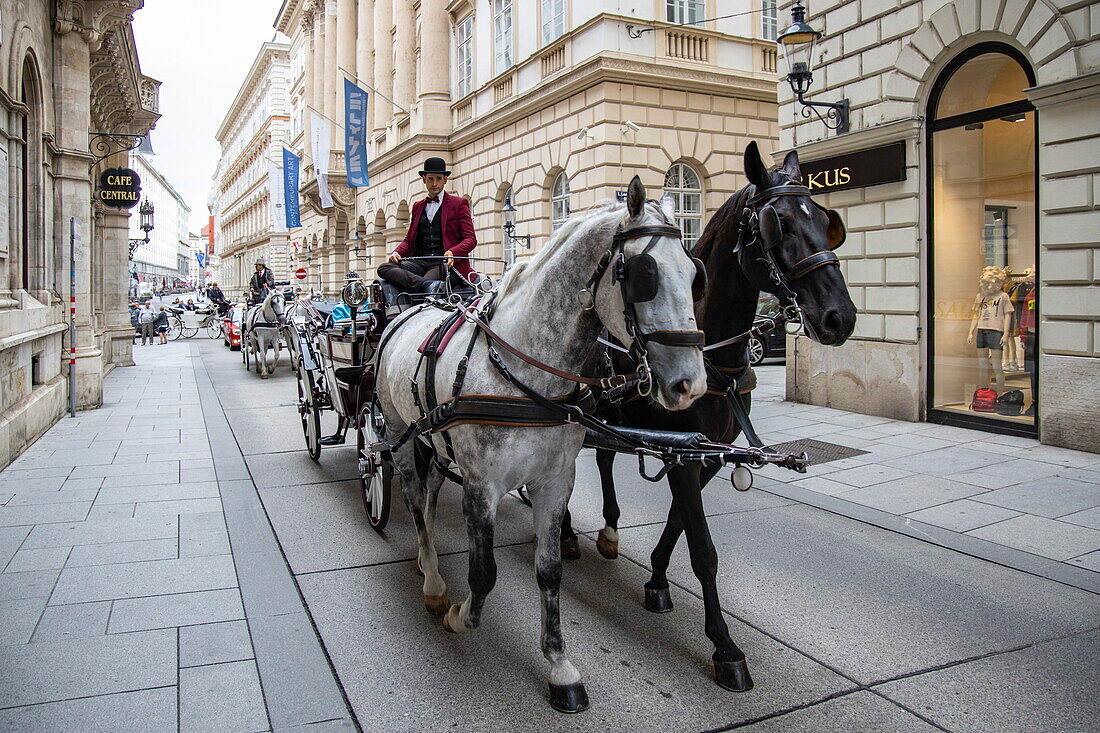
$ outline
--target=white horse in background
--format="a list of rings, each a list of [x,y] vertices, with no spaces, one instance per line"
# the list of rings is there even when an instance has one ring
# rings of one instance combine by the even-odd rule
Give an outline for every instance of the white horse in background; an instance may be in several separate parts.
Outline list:
[[[269,288],[262,302],[248,309],[242,322],[242,346],[243,356],[247,369],[250,356],[255,356],[257,373],[265,380],[273,372],[278,363],[280,338],[284,327],[284,301],[282,295],[273,288]],[[267,361],[267,353],[269,349],[274,349],[274,357],[269,368]]]

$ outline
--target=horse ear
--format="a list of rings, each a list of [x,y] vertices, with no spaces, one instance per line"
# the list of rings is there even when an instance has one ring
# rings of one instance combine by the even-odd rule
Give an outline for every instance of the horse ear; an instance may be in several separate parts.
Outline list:
[[[846,238],[846,228],[839,214],[835,210],[827,209],[826,212],[829,222],[826,233],[829,250],[834,250],[843,244]]]
[[[797,151],[793,149],[785,156],[782,167],[785,173],[791,178],[795,180],[801,180],[801,174]]]
[[[744,155],[744,167],[746,175],[749,181],[759,189],[767,188],[769,178],[767,169],[762,160],[759,151],[756,141],[751,141],[746,148]]]
[[[646,191],[639,176],[635,175],[632,179],[628,187],[627,204],[628,211],[631,218],[636,218],[642,213],[646,200]]]

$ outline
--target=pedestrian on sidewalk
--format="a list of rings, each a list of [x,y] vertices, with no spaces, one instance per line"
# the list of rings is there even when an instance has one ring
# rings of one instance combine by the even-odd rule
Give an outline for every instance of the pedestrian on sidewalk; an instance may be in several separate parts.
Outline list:
[[[141,309],[139,317],[142,338],[141,345],[152,344],[154,340],[155,322],[157,319],[157,315],[153,310],[150,302],[146,302]]]
[[[166,334],[169,326],[168,314],[164,306],[160,306],[159,312],[156,315],[155,325],[156,331],[159,335],[159,342],[162,346],[167,344],[167,338]]]

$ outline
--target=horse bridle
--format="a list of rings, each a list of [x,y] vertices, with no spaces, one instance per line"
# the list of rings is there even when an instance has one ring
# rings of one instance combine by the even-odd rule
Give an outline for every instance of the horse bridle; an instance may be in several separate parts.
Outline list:
[[[839,215],[812,200],[810,189],[788,177],[785,182],[762,190],[752,197],[743,211],[738,238],[733,250],[738,257],[743,271],[747,253],[755,246],[760,252],[755,258],[767,268],[769,276],[778,288],[778,295],[787,321],[801,323],[811,337],[816,338],[808,319],[804,318],[792,283],[817,269],[830,265],[839,266],[839,260],[834,251],[844,242],[843,232],[838,242],[829,249],[814,252],[797,262],[785,273],[774,257],[773,250],[783,239],[782,224],[773,204],[782,196],[806,197],[814,207],[826,213],[830,220],[830,227],[839,226],[843,229]]]
[[[621,286],[624,304],[624,318],[626,329],[632,340],[630,351],[637,364],[638,390],[641,396],[648,396],[652,387],[648,362],[648,344],[656,343],[672,347],[703,349],[706,334],[700,330],[669,330],[643,331],[639,325],[635,304],[654,300],[658,291],[658,269],[656,261],[648,252],[664,237],[678,239],[695,266],[696,272],[692,287],[694,300],[700,300],[706,292],[706,271],[702,261],[692,256],[682,242],[682,230],[670,225],[647,225],[625,230],[620,226],[612,238],[612,247],[604,253],[591,276],[579,295],[583,309],[591,312],[595,307],[597,293],[605,274],[611,269],[613,280]],[[625,242],[649,236],[650,240],[641,253],[627,257],[624,248]]]

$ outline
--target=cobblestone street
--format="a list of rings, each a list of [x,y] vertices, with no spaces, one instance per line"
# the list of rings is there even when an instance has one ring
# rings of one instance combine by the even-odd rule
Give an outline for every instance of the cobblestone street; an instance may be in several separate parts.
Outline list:
[[[561,599],[566,642],[587,683],[593,708],[575,718],[555,714],[541,698],[546,665],[535,643],[538,616],[529,510],[516,499],[501,505],[496,543],[500,577],[479,631],[449,636],[422,607],[411,523],[399,502],[384,536],[372,532],[363,516],[351,448],[329,448],[315,464],[303,451],[293,378],[284,358],[274,378],[263,382],[217,341],[196,340],[134,350],[138,366],[110,374],[104,408],[61,421],[0,476],[0,629],[0,730],[252,731],[293,729],[437,730],[628,730],[704,730],[747,724],[758,730],[1089,731],[1100,713],[1095,673],[1100,637],[1096,552],[1100,457],[969,431],[897,422],[782,402],[782,368],[763,367],[752,413],[768,442],[810,437],[868,452],[812,467],[806,477],[763,471],[751,492],[739,494],[718,477],[705,494],[721,562],[719,587],[731,632],[748,657],[757,687],[744,695],[722,691],[709,678],[711,646],[702,633],[702,603],[682,545],[673,557],[673,614],[652,616],[640,604],[649,556],[668,508],[667,487],[639,480],[633,461],[616,463],[623,515],[620,559],[607,562],[594,551],[594,533],[602,524],[595,462],[582,451],[572,509],[582,540],[582,559],[566,565]],[[441,494],[437,541],[453,598],[465,595],[466,547],[458,489],[448,483]],[[1027,498],[1038,485],[1048,498],[1037,512]]]

